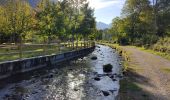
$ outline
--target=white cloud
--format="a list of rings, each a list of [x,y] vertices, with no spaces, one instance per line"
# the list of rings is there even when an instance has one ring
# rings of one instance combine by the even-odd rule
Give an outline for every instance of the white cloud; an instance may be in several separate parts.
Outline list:
[[[88,0],[90,4],[91,7],[97,10],[100,9],[107,7],[109,7],[114,5],[119,7],[119,5],[122,5],[122,1],[124,0]]]

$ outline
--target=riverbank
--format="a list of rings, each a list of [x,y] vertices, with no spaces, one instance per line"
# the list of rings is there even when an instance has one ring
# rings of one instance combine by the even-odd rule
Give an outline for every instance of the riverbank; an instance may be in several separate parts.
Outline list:
[[[119,88],[119,78],[123,76],[120,75],[121,71],[120,62],[120,58],[115,50],[107,46],[102,46],[100,45],[95,48],[95,51],[87,56],[71,62],[58,65],[52,69],[38,70],[32,73],[23,75],[21,79],[21,77],[16,77],[14,81],[9,83],[4,84],[3,88],[1,85],[0,94],[0,99],[3,100],[38,100],[36,99],[45,100],[112,100],[116,99],[118,94]],[[103,66],[107,64],[111,64],[113,66],[112,71],[111,73],[107,73],[107,74],[103,72]]]
[[[124,63],[126,70],[124,73],[124,78],[120,83],[120,92],[119,94],[120,100],[169,100],[170,96],[170,61],[157,55],[141,50],[138,48],[130,46],[122,46],[118,47],[120,48],[124,51],[128,52],[130,54],[128,56],[130,60],[129,61],[125,60]]]

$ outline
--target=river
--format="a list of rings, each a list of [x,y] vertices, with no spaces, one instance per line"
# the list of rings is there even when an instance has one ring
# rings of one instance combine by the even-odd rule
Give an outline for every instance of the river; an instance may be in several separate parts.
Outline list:
[[[0,100],[115,100],[117,97],[119,89],[119,81],[122,76],[121,71],[120,57],[118,55],[115,50],[107,46],[101,45],[97,45],[93,53],[90,54],[86,57],[79,59],[75,61],[67,62],[60,65],[56,66],[56,68],[51,69],[47,69],[36,71],[22,75],[19,75],[10,80],[13,80],[4,84],[4,82],[0,81]],[[112,72],[108,73],[103,72],[103,65],[107,65],[105,64],[109,64],[113,65]],[[95,56],[98,59],[90,59]]]

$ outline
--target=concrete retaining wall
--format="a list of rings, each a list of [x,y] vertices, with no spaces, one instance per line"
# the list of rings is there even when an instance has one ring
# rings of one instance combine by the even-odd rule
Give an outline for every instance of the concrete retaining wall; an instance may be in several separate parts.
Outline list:
[[[34,70],[39,68],[46,67],[46,66],[49,67],[54,67],[52,66],[58,63],[62,63],[61,62],[73,60],[78,58],[81,57],[85,56],[92,52],[94,49],[94,47],[90,47],[92,48],[87,48],[75,51],[68,52],[60,54],[54,55],[40,56],[38,57],[28,58],[20,60],[9,61],[1,63],[0,64],[0,79],[6,78],[10,76],[18,73],[22,73]]]

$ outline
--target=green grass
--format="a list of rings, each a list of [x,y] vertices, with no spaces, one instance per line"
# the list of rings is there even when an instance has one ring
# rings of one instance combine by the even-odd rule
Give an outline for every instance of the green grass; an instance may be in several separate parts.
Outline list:
[[[48,46],[35,45],[37,46],[33,45],[27,45],[22,47],[22,51],[35,51],[39,50],[43,48],[53,48],[53,49],[58,47],[54,45],[55,46],[49,46],[47,45]],[[19,52],[19,47],[17,45],[13,46],[15,45],[11,46],[13,45],[7,45],[5,46],[0,48],[0,53],[3,54],[1,53],[6,53]]]
[[[64,47],[64,49],[60,50],[59,49],[57,44],[54,45],[26,45],[22,47],[22,58],[27,58],[39,56],[48,55],[56,54],[65,52],[70,51],[71,51],[74,49],[70,47]],[[16,45],[1,45],[0,48],[0,62],[9,61],[14,60],[21,59],[19,55],[19,47]],[[80,42],[79,40],[78,47],[77,49],[80,49],[84,47],[84,46],[83,42]],[[62,43],[59,45],[66,45],[69,43]],[[11,53],[12,54],[7,54],[7,53]],[[76,45],[75,43],[75,47],[76,49]],[[72,44],[71,42],[70,44]],[[30,52],[27,52],[28,51]]]
[[[36,52],[23,53],[22,56],[22,58],[27,58],[39,56],[45,55],[49,55],[56,54],[68,51],[69,51],[73,50],[70,48],[66,48],[61,51],[59,51],[55,49],[50,49],[45,52],[44,53],[43,49],[37,49]],[[20,59],[19,56],[19,54],[13,54],[9,55],[1,55],[0,58],[0,62],[13,60]]]
[[[170,73],[170,68],[161,68],[160,70],[166,73]]]
[[[162,52],[155,51],[150,49],[145,49],[147,48],[141,47],[132,46],[130,47],[134,47],[143,51],[144,51],[157,55],[162,56],[162,57],[167,59],[170,60],[170,54]]]
[[[64,52],[73,50],[73,48],[69,47],[64,47],[64,49],[60,50],[59,49],[59,45],[55,44],[51,45],[23,45],[22,48],[22,58],[27,58],[39,56],[45,55],[49,55],[56,54]],[[0,45],[0,62],[14,60],[20,59],[19,56],[19,50],[20,52],[18,45]],[[79,41],[78,45],[78,49],[83,48],[81,47],[85,47],[84,46],[83,42],[81,42]],[[63,46],[69,44],[67,43],[60,43],[60,47],[62,44]],[[70,44],[72,44],[71,42]],[[76,44],[75,45],[76,47]]]

